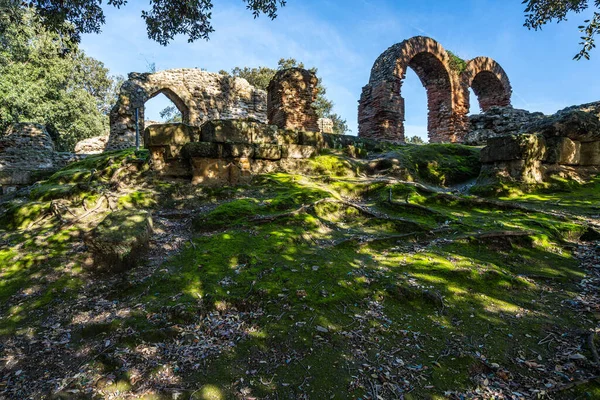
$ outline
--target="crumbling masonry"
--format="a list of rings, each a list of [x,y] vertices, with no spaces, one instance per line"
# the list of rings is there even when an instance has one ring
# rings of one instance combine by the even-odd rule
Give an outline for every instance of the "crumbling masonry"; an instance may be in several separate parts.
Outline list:
[[[494,106],[510,106],[512,89],[507,75],[499,64],[487,57],[478,57],[468,61],[465,67],[453,61],[452,56],[435,40],[425,37],[414,37],[389,47],[374,63],[369,82],[363,89],[358,108],[359,137],[404,142],[405,103],[400,91],[408,67],[412,68],[420,79],[427,92],[428,106],[428,129],[430,142],[460,142],[469,129],[468,113],[470,108],[469,99],[469,88],[473,89],[478,98],[481,110],[485,111]]]
[[[252,119],[266,124],[267,93],[250,85],[246,80],[203,71],[199,69],[173,69],[151,73],[130,73],[127,80],[122,86],[118,100],[110,113],[110,136],[107,149],[118,149],[130,147],[135,143],[135,112],[137,108],[140,133],[144,131],[144,103],[161,92],[171,100],[182,114],[182,122],[197,127],[210,120],[231,119]]]

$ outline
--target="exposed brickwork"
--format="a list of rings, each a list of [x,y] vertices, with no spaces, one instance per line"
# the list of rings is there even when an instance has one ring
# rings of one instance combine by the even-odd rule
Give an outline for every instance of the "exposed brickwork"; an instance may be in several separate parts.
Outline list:
[[[32,183],[36,172],[53,171],[58,169],[71,162],[81,159],[83,157],[71,153],[63,152],[56,152],[53,141],[43,125],[28,123],[19,123],[9,127],[7,134],[0,138],[0,194],[8,192],[20,186]]]
[[[281,129],[312,131],[319,132],[318,117],[313,103],[316,101],[318,93],[318,80],[315,74],[307,70],[299,68],[292,68],[284,70],[278,72],[271,81],[268,87],[267,104],[267,115],[269,124],[275,125]]]
[[[250,118],[266,123],[266,92],[253,87],[245,79],[229,77],[196,69],[174,69],[150,73],[131,73],[123,85],[117,103],[110,112],[110,138],[106,149],[116,149],[130,147],[135,143],[135,109],[138,108],[140,132],[144,132],[144,102],[161,93],[168,97],[182,113],[183,122],[198,127],[208,120]]]
[[[502,106],[510,105],[511,88],[507,76],[497,63],[487,57],[478,57],[468,62],[466,70],[462,72],[452,69],[448,52],[437,42],[430,38],[418,36],[404,41],[390,47],[375,61],[368,84],[363,88],[358,111],[359,136],[377,139],[403,142],[405,133],[404,129],[405,109],[404,100],[401,95],[401,89],[407,68],[413,69],[426,89],[428,102],[428,133],[431,142],[454,142],[461,141],[468,130],[469,88],[472,87],[479,98],[481,107]]]

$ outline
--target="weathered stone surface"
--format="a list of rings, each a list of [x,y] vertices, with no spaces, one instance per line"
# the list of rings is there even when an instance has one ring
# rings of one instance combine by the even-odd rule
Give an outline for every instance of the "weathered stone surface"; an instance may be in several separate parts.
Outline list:
[[[183,146],[180,153],[182,158],[187,161],[191,160],[193,158],[218,158],[222,156],[222,150],[221,146],[217,143],[205,142],[196,142],[192,143],[189,143]]]
[[[311,132],[303,131],[299,133],[299,144],[307,146],[315,146],[321,148],[325,146],[325,142],[324,135],[319,132]]]
[[[53,141],[43,125],[30,123],[13,124],[4,136],[0,137],[0,192],[5,193],[12,190],[16,187],[33,183],[36,172],[49,172],[59,169],[71,162],[81,160],[84,156],[71,153],[56,152]]]
[[[101,270],[120,271],[135,267],[143,261],[153,229],[151,215],[144,211],[123,210],[111,213],[95,228],[85,237],[85,242],[92,255],[95,268]]]
[[[319,118],[318,121],[319,132],[329,134],[333,134],[334,132],[334,125],[332,120],[328,118]]]
[[[468,130],[469,88],[473,88],[482,109],[486,110],[493,106],[509,106],[512,90],[507,75],[499,64],[487,57],[477,57],[467,62],[463,70],[459,70],[451,61],[451,56],[439,43],[432,39],[418,36],[392,46],[379,56],[372,68],[369,83],[363,88],[358,108],[359,137],[404,142],[404,131],[405,107],[401,89],[408,68],[413,69],[421,81],[427,92],[428,110],[428,130],[430,142],[454,142],[461,141]]]
[[[237,143],[224,143],[222,146],[222,157],[227,158],[252,158],[254,155],[254,148],[251,144]]]
[[[242,120],[216,120],[207,122],[201,126],[201,140],[205,142],[230,143],[253,143],[253,136],[262,137],[266,129],[266,125],[256,121]]]
[[[126,82],[122,85],[118,101],[110,112],[110,138],[107,149],[117,149],[131,147],[135,142],[135,111],[137,107],[140,132],[144,132],[144,102],[161,93],[168,97],[182,113],[183,123],[199,127],[208,120],[249,118],[266,123],[266,92],[253,87],[246,80],[203,71],[199,69],[174,69],[150,73],[130,73]]]
[[[581,143],[577,142],[565,137],[554,137],[546,139],[547,147],[547,154],[545,160],[546,163],[566,165],[577,165],[580,163],[581,151]]]
[[[521,135],[515,135],[492,138],[488,140],[488,144],[481,152],[481,159],[482,163],[488,163],[500,161],[527,160],[543,160],[546,154],[546,143],[544,137],[540,135],[533,135],[523,134]]]
[[[528,111],[509,107],[490,107],[487,111],[481,114],[476,114],[469,117],[470,131],[464,136],[464,143],[470,145],[486,145],[488,139],[500,136],[514,135],[526,132],[531,124],[546,117],[541,113],[532,113]]]
[[[576,109],[566,110],[562,110],[553,115],[535,122],[530,125],[526,130],[529,133],[541,134],[547,137],[567,137],[573,140],[584,142],[600,141],[600,120],[597,115]]]
[[[105,149],[109,138],[108,134],[103,136],[98,136],[81,140],[75,145],[74,152],[77,154],[98,154],[103,153]]]
[[[314,146],[300,145],[295,145],[285,145],[281,146],[282,152],[282,157],[285,158],[299,159],[310,158],[318,153],[318,149]]]
[[[258,144],[253,147],[255,148],[254,155],[254,159],[269,160],[278,160],[282,158],[282,153],[281,146],[277,145],[266,145]]]
[[[581,143],[581,148],[580,165],[585,166],[600,166],[600,140],[595,142]]]
[[[483,164],[480,175],[478,179],[478,184],[485,184],[497,181],[516,181],[526,183],[538,183],[542,182],[544,177],[542,167],[542,162],[538,160],[513,160],[509,161],[500,161]]]
[[[318,92],[318,80],[316,76],[313,72],[300,68],[290,68],[278,72],[274,77],[269,84],[267,92],[267,115],[269,124],[275,125],[282,129],[301,130],[319,132],[318,118],[314,104],[317,98]]]
[[[182,146],[190,142],[196,141],[200,141],[200,128],[181,123],[169,123],[167,124],[155,124],[147,127],[144,132],[144,139],[147,147],[159,145],[180,145]]]
[[[230,180],[229,162],[223,159],[216,158],[192,157],[190,161],[192,168],[192,184],[217,185],[224,185],[229,184]]]

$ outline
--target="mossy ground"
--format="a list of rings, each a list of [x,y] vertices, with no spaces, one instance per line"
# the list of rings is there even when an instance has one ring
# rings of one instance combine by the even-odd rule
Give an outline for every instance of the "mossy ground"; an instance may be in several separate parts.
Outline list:
[[[0,253],[0,336],[6,338],[45,334],[46,323],[61,308],[61,325],[71,328],[68,352],[90,377],[112,376],[105,386],[75,378],[62,391],[90,388],[99,396],[155,393],[156,398],[170,398],[175,389],[192,398],[373,398],[373,386],[379,384],[381,397],[442,398],[451,393],[476,389],[494,362],[516,382],[523,383],[523,377],[545,379],[547,374],[515,360],[522,359],[552,365],[559,344],[539,342],[552,333],[578,344],[578,331],[594,328],[598,321],[595,313],[574,313],[570,305],[579,295],[579,284],[586,274],[572,254],[573,242],[586,232],[586,219],[599,215],[600,180],[557,193],[541,191],[499,199],[509,204],[531,205],[533,210],[504,208],[491,203],[473,205],[468,196],[448,197],[406,182],[368,177],[369,160],[355,160],[333,153],[312,159],[313,175],[280,173],[257,177],[251,186],[208,188],[156,181],[140,167],[129,185],[118,189],[114,209],[147,209],[154,212],[194,210],[189,241],[155,268],[143,266],[116,276],[97,276],[81,267],[84,254],[78,244],[87,227],[82,224],[65,225],[51,215],[35,225],[51,198],[64,200],[74,209],[89,196],[94,204],[116,171],[136,156],[126,152],[94,158],[54,175],[45,185],[79,185],[78,193],[39,189],[7,210],[1,240],[8,245]],[[403,146],[371,159],[392,159],[390,166],[375,171],[383,176],[394,165],[400,165],[416,181],[443,186],[470,180],[478,174],[477,150],[459,145]],[[188,360],[161,350],[173,344],[187,349],[185,331],[195,325],[200,332],[197,346],[216,339],[202,327],[214,318],[237,315],[245,322],[236,337],[219,336],[218,340],[236,342],[205,358]],[[108,318],[101,313],[85,322],[77,322],[82,293],[93,293],[117,309]],[[132,354],[144,354],[141,364],[130,365]],[[13,368],[27,370],[27,357]],[[567,218],[545,210],[547,203]],[[593,385],[575,390],[594,393]],[[164,382],[148,389],[143,382]],[[159,381],[171,373],[171,382]]]

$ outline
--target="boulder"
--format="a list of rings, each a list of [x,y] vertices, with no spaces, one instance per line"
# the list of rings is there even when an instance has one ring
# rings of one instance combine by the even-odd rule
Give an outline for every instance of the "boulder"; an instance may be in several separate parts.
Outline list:
[[[124,210],[111,213],[84,238],[85,243],[90,251],[92,256],[94,268],[98,270],[116,272],[132,268],[139,265],[145,258],[146,253],[153,230],[151,217],[148,212],[136,210]]]
[[[585,142],[600,141],[600,120],[597,115],[583,111],[577,110],[562,111],[531,124],[526,131],[529,133],[540,134],[548,138],[555,137],[566,137],[574,141]]]
[[[581,151],[581,143],[570,139],[566,137],[554,137],[546,139],[547,148],[547,152],[545,160],[545,163],[567,165],[577,165],[580,163]]]
[[[546,154],[546,142],[543,136],[537,135],[522,134],[518,135],[502,136],[489,139],[486,147],[481,150],[481,163],[488,163],[502,161],[525,160],[543,160]]]
[[[581,148],[580,165],[585,166],[600,166],[600,141],[595,141],[597,142],[581,143]]]

